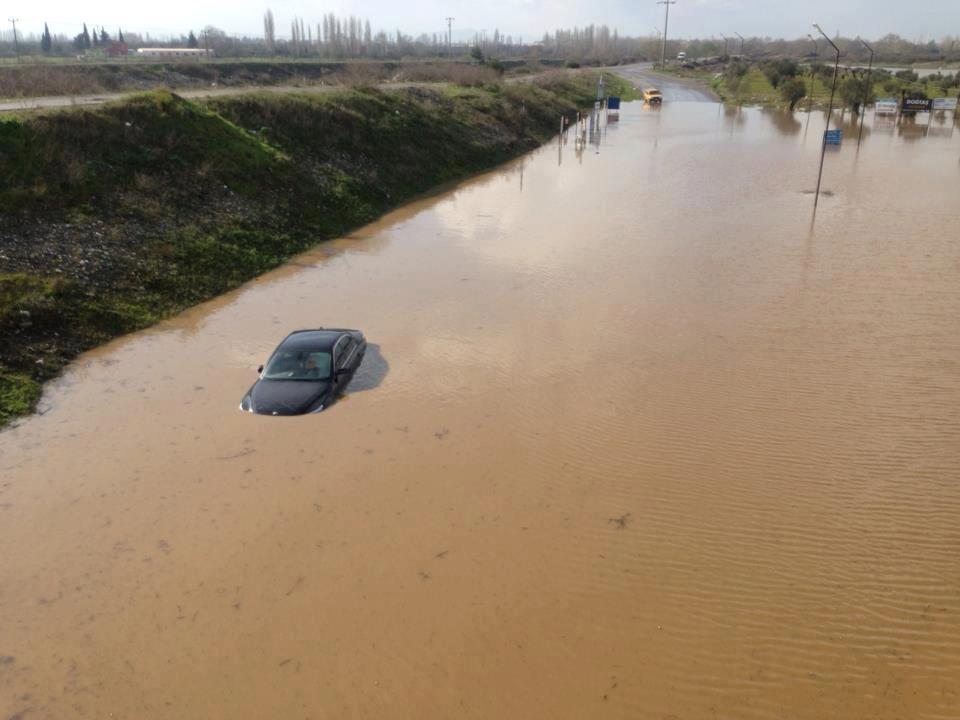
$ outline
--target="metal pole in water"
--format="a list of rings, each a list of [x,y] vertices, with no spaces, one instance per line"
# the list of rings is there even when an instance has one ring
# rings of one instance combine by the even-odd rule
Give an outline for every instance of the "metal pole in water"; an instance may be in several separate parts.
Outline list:
[[[858,136],[858,149],[861,143],[863,128],[863,122],[866,111],[866,107],[869,96],[872,89],[871,81],[872,69],[872,65],[874,57],[874,52],[871,46],[865,42],[862,38],[858,38],[863,45],[869,50],[870,54],[867,77],[864,96],[863,106],[861,110],[860,124]]]
[[[826,125],[822,139],[821,155],[815,197],[814,209],[817,208],[822,177],[822,174],[826,148],[826,134],[829,129],[836,87],[840,54],[840,50],[833,42],[822,30],[817,23],[813,25],[834,49],[836,53],[835,66],[833,81],[826,120]]]

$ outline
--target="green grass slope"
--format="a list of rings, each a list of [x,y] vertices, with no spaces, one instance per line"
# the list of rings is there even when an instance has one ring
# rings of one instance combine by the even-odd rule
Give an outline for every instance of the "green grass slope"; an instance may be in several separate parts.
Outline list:
[[[247,94],[195,103],[161,90],[91,110],[72,110],[22,118],[0,119],[0,416],[0,426],[35,407],[41,382],[57,374],[76,354],[210,298],[268,270],[326,238],[335,237],[436,186],[490,168],[544,142],[554,134],[561,115],[591,104],[597,75],[586,73],[506,86],[418,88],[387,92],[364,88],[325,94]]]

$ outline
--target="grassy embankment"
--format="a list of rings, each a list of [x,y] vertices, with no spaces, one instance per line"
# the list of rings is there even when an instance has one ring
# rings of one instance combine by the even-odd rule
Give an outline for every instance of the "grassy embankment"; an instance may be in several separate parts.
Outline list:
[[[368,88],[321,94],[244,94],[196,104],[160,90],[92,110],[77,109],[0,121],[0,426],[36,407],[41,382],[57,374],[73,356],[119,335],[136,330],[234,287],[323,240],[338,236],[433,187],[492,167],[541,144],[555,134],[560,115],[591,105],[595,90],[595,72],[506,86],[411,88],[386,93]],[[622,83],[608,75],[610,93],[619,91]]]

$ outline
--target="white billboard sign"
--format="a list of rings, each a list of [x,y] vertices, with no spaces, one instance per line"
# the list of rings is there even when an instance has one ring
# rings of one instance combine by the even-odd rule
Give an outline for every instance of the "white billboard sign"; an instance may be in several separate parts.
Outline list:
[[[897,114],[898,108],[898,102],[894,99],[878,99],[875,103],[875,113],[881,115],[893,115]]]

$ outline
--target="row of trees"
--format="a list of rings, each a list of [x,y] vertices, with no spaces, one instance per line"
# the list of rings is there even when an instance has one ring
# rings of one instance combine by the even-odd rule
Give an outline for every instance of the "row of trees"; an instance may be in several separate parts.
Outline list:
[[[909,70],[891,71],[881,68],[875,68],[868,74],[865,69],[844,67],[840,72],[837,90],[840,101],[857,113],[863,103],[871,103],[877,98],[878,90],[888,96],[898,98],[902,95],[913,98],[941,97],[955,94],[960,84],[960,73],[944,75],[936,73],[921,79],[916,72]],[[792,111],[796,104],[810,93],[814,82],[822,89],[827,89],[832,85],[834,69],[832,64],[814,62],[803,65],[792,58],[779,58],[758,62],[757,66]],[[724,71],[725,84],[732,92],[737,92],[751,66],[747,61],[739,60],[727,64]]]
[[[45,24],[41,34],[19,34],[23,53],[68,54],[94,52],[112,42],[124,43],[133,48],[145,46],[176,47],[208,47],[221,56],[309,56],[339,58],[466,55],[472,46],[480,47],[487,58],[502,58],[512,56],[551,58],[586,63],[611,63],[631,59],[658,58],[661,50],[659,38],[653,35],[627,36],[606,25],[590,25],[547,32],[536,42],[524,42],[522,38],[501,34],[497,28],[489,37],[485,32],[476,33],[472,42],[455,42],[444,32],[414,36],[395,31],[373,30],[370,20],[351,15],[343,17],[328,12],[316,24],[295,16],[289,23],[289,33],[279,38],[276,18],[270,9],[263,15],[263,36],[232,36],[213,26],[177,37],[153,38],[148,34],[118,31],[115,37],[102,26],[89,31],[86,24],[76,36],[53,36]],[[939,61],[960,61],[960,36],[949,35],[938,41],[913,42],[894,34],[872,41],[878,63],[895,63]],[[754,59],[779,57],[805,60],[825,56],[825,43],[816,46],[807,39],[749,38],[743,44],[743,54]],[[739,39],[713,37],[685,40],[671,40],[666,47],[666,56],[671,57],[683,49],[691,59],[739,54],[741,46]],[[836,37],[846,63],[865,63],[868,51],[854,38]],[[12,32],[0,33],[0,55],[12,55],[14,50]]]
[[[445,33],[422,34],[416,37],[404,35],[398,28],[394,34],[381,30],[374,33],[369,19],[353,16],[339,17],[333,13],[324,14],[321,21],[314,26],[298,16],[291,20],[289,41],[278,39],[276,31],[276,18],[269,8],[263,16],[264,48],[267,54],[274,55],[312,56],[338,58],[379,58],[397,55],[429,55],[464,54],[466,47],[463,43],[452,43],[452,39]],[[496,28],[489,40],[484,32],[475,36],[473,45],[487,54],[515,54],[523,51],[524,47],[520,39],[501,34]]]
[[[72,47],[78,51],[97,50],[101,48],[105,48],[114,41],[105,28],[101,26],[99,32],[95,26],[91,34],[88,30],[87,26],[84,22],[82,32],[75,36],[72,41]],[[41,49],[46,54],[52,53],[54,48],[53,39],[46,24],[41,39]],[[125,40],[122,30],[118,28],[116,42],[123,44]]]

